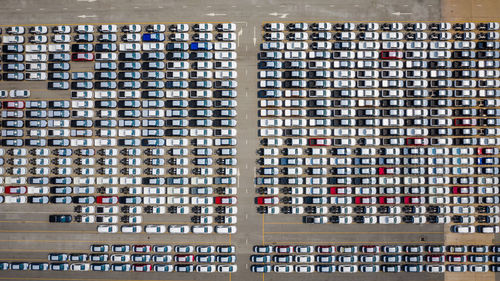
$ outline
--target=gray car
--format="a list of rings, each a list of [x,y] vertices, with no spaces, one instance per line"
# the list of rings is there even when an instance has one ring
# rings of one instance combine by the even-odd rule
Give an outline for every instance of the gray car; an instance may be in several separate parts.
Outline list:
[[[117,68],[117,64],[114,62],[96,62],[95,65],[94,69],[97,70],[116,70]]]
[[[123,81],[118,83],[118,88],[121,89],[137,89],[141,88],[141,83],[137,81]],[[140,75],[139,76],[140,78]]]
[[[28,197],[28,201],[29,203],[38,204],[45,204],[49,203],[49,197],[47,196],[30,196]]]
[[[3,146],[14,146],[18,147],[23,145],[24,143],[22,139],[2,139],[1,142]]]
[[[53,118],[69,118],[70,116],[70,111],[68,110],[49,110],[48,113],[48,117]]]
[[[139,127],[141,124],[140,120],[121,119],[120,119],[118,125],[120,127]]]
[[[51,146],[69,146],[70,142],[69,139],[49,139],[48,141],[48,145]]]
[[[72,203],[72,198],[69,196],[53,196],[55,197],[51,197],[51,202],[57,204],[68,204]]]

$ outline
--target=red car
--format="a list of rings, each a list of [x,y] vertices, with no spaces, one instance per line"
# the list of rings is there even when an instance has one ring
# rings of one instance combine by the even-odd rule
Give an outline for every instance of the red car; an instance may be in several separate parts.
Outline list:
[[[474,192],[474,187],[465,187],[453,186],[452,189],[452,193],[455,194],[473,194]]]
[[[378,174],[381,175],[390,175],[399,174],[399,170],[398,168],[390,167],[379,167],[378,170]]]
[[[413,196],[405,196],[403,199],[404,203],[407,204],[423,204],[425,203],[425,199],[423,197]]]
[[[330,146],[332,143],[331,139],[321,138],[312,138],[308,140],[310,146]]]
[[[91,53],[73,53],[72,56],[72,60],[75,61],[93,61],[94,59],[94,55]]]
[[[25,186],[6,186],[5,189],[5,193],[8,194],[25,194],[27,191],[27,187]]]
[[[99,204],[117,204],[118,202],[118,197],[114,196],[97,196],[96,198],[96,202]]]
[[[133,247],[133,251],[136,252],[150,252],[151,250],[151,246],[149,245],[134,245]]]
[[[477,121],[476,119],[468,118],[456,118],[458,119],[454,119],[454,125],[457,126],[475,126],[477,125]]]
[[[369,245],[365,245],[360,247],[361,252],[366,253],[378,253],[379,251],[379,246]]]
[[[382,51],[380,55],[380,58],[383,59],[402,59],[403,57],[403,52],[399,51]]]
[[[132,270],[138,272],[150,272],[152,268],[153,267],[149,264],[133,264],[132,266]]]
[[[350,194],[352,193],[352,189],[349,187],[330,187],[329,190],[330,194]]]
[[[175,262],[193,262],[194,260],[194,255],[187,254],[185,255],[175,255],[174,258]]]
[[[3,104],[3,108],[6,109],[24,109],[25,107],[25,102],[23,101],[4,101]]]
[[[446,260],[449,262],[466,262],[466,256],[464,255],[446,255]]]
[[[237,197],[227,197],[217,196],[219,197],[215,197],[215,204],[236,204],[237,202]]]
[[[427,145],[429,144],[429,140],[426,138],[421,138],[414,137],[410,138],[406,138],[406,145],[413,145],[418,146]]]
[[[478,148],[478,155],[491,155],[498,154],[498,150],[497,148],[489,147],[486,147],[482,148]]]
[[[279,202],[279,197],[275,197],[277,196],[273,197],[257,197],[256,199],[256,203],[259,204],[278,204]]]
[[[355,198],[355,204],[376,204],[376,198],[374,197],[364,197],[358,196],[356,197]]]
[[[293,247],[294,246],[275,246],[274,249],[275,252],[278,253],[292,253],[294,252]]]

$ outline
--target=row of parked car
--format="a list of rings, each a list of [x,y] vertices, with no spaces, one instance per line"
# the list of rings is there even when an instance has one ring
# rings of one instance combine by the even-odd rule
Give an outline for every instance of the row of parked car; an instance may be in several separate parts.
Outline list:
[[[0,262],[0,270],[26,270],[45,271],[49,270],[54,271],[97,271],[101,272],[105,271],[126,272],[132,271],[137,272],[198,272],[202,273],[221,272],[237,272],[237,265],[233,264],[228,265],[220,264],[199,264],[197,265],[181,263],[176,264],[140,263],[86,263],[50,263],[6,262]],[[147,259],[143,257],[145,255],[138,255],[134,257],[136,260],[140,258]],[[156,260],[166,259],[165,256],[157,256]]]
[[[351,254],[360,253],[377,253],[398,254],[409,253],[407,254],[418,253],[443,254],[478,253],[500,253],[500,249],[498,245],[447,245],[445,246],[436,244],[434,245],[424,245],[415,244],[411,245],[387,245],[383,246],[373,245],[364,245],[360,246],[350,245],[269,245],[257,245],[253,247],[253,253],[266,254],[275,253],[280,254],[303,253],[316,253],[320,254],[337,253]]]
[[[214,31],[221,32],[232,32],[236,31],[236,24],[232,23],[221,23],[217,24],[207,23],[203,23],[191,24],[193,25],[179,23],[167,25],[163,24],[150,24],[146,25],[136,24],[128,24],[119,26],[114,24],[105,24],[96,26],[92,25],[56,25],[52,27],[44,26],[43,25],[26,27],[24,26],[13,26],[5,28],[5,34],[10,35],[23,35],[27,33],[34,35],[42,35],[50,33],[55,34],[69,34],[73,33],[78,34],[100,33],[104,34],[125,33],[157,32],[161,33],[168,32],[189,32],[190,28],[194,32],[210,32]],[[1,35],[3,27],[0,31]]]
[[[345,273],[364,272],[430,272],[434,273],[453,272],[483,272],[492,271],[496,272],[500,270],[500,265],[498,265],[500,248],[495,245],[488,246],[484,245],[451,245],[447,246],[437,245],[388,245],[384,246],[372,245],[355,246],[349,245],[299,245],[295,246],[289,245],[258,245],[253,248],[254,254],[249,258],[253,264],[251,270],[255,272],[341,272]],[[443,266],[445,262],[449,264]]]
[[[454,24],[443,22],[430,24],[421,22],[411,23],[400,23],[396,22],[386,23],[361,23],[357,24],[348,22],[342,23],[318,22],[313,23],[299,22],[285,24],[283,23],[267,23],[263,25],[264,35],[264,39],[272,41],[287,40],[315,40],[319,41],[330,40],[396,40],[448,40],[453,39],[468,40],[472,40],[476,39],[476,29],[478,33],[477,39],[482,39],[493,40],[498,37],[496,30],[499,30],[499,23],[494,22],[482,23],[477,25],[474,23],[458,23]],[[285,36],[284,32],[290,32]]]
[[[91,253],[51,253],[47,256],[50,263],[34,263],[0,262],[0,270],[49,270],[64,271],[68,270],[75,271],[137,271],[186,272],[233,272],[237,271],[237,266],[233,264],[236,260],[235,251],[235,246],[229,245],[209,245],[203,246],[181,245],[129,245],[125,244],[113,245],[100,244],[90,246]]]
[[[87,219],[86,217],[94,214],[98,215],[102,214],[109,215],[117,214],[121,212],[124,214],[139,214],[143,213],[154,214],[163,214],[167,213],[174,214],[194,214],[199,217],[201,222],[201,215],[205,216],[215,214],[223,215],[225,214],[232,215],[237,214],[238,210],[237,206],[230,206],[220,205],[215,207],[211,206],[196,206],[190,207],[186,206],[174,205],[168,207],[157,205],[150,205],[144,206],[137,205],[123,206],[120,208],[117,206],[95,206],[87,205],[85,206],[79,205],[74,208],[74,211],[79,214],[75,216],[75,220],[80,220],[82,221]],[[234,217],[228,218],[227,223],[231,223],[237,220]]]
[[[187,24],[173,24],[168,26],[168,31],[166,25],[158,24],[145,25],[143,31],[143,27],[139,24],[130,24],[121,26],[120,28],[116,25],[99,25],[97,28],[92,25],[75,25],[77,26],[61,25],[52,27],[51,30],[46,26],[35,26],[26,28],[22,26],[6,27],[6,35],[3,36],[4,52],[15,52],[19,50],[6,44],[20,44],[27,43],[38,44],[57,43],[86,43],[94,41],[94,34],[96,34],[96,40],[102,43],[117,42],[119,33],[121,33],[120,39],[124,42],[161,42],[167,39],[170,41],[186,41],[190,40],[199,41],[210,41],[214,40],[223,41],[235,41],[236,24],[232,23],[223,23],[215,25],[208,23],[201,23],[192,25],[193,36],[189,36],[190,26]],[[165,32],[172,32],[166,39]],[[212,32],[220,32],[214,37]],[[48,35],[49,31],[54,35]],[[26,31],[31,34],[25,35]]]
[[[440,22],[433,23],[419,22],[408,22],[404,23],[394,22],[381,23],[373,22],[354,23],[346,22],[316,22],[312,23],[304,22],[293,22],[288,24],[276,22],[271,22],[263,24],[263,29],[266,31],[322,31],[376,31],[380,30],[383,31],[445,31],[451,30],[458,31],[471,31],[475,30],[484,31],[489,31],[500,30],[500,24],[496,22],[487,22],[483,23],[465,22],[456,23]]]
[[[326,264],[310,265],[306,264],[290,265],[282,265],[256,264],[251,266],[251,271],[263,273],[269,272],[282,273],[290,273],[294,272],[299,273],[311,273],[315,272],[326,273],[332,273],[336,272],[345,273],[368,272],[381,272],[392,273],[405,272],[412,273],[423,272],[434,273],[457,272],[486,272],[490,271],[495,272],[500,272],[500,264],[472,264],[468,265],[458,264],[436,265],[428,264],[418,264],[414,263],[410,264],[383,264],[379,265],[370,263],[371,264]]]

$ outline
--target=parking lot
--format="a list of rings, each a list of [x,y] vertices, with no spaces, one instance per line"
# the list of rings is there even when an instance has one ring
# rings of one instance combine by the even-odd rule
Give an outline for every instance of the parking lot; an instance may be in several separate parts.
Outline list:
[[[259,120],[261,144],[257,185],[263,186],[256,191],[264,196],[256,198],[260,213],[312,214],[301,217],[304,223],[422,224],[426,223],[459,224],[451,227],[452,232],[469,233],[479,232],[499,233],[497,225],[498,181],[498,137],[497,100],[500,74],[497,70],[498,46],[498,33],[489,31],[500,28],[497,23],[445,23],[335,23],[275,23],[264,25],[266,43],[261,43],[259,81]],[[280,203],[286,207],[265,207]]]
[[[237,193],[236,126],[236,61],[235,24],[201,24],[108,25],[44,26],[27,27],[19,26],[6,28],[3,40],[3,79],[8,82],[27,80],[44,81],[48,90],[66,91],[65,99],[32,99],[30,90],[3,90],[2,132],[3,182],[1,201],[6,204],[62,204],[71,206],[72,212],[50,214],[47,223],[91,223],[97,233],[198,234],[236,234]],[[7,263],[5,269],[108,271],[165,271],[234,272],[237,266],[221,267],[201,265],[197,267],[126,266],[116,270],[108,265],[43,265]],[[131,261],[156,262],[160,260],[145,258]],[[108,258],[77,260],[107,262]],[[166,262],[184,262],[174,258]],[[214,258],[207,262],[220,262]]]
[[[497,94],[498,80],[497,63],[498,33],[487,33],[488,28],[498,28],[498,23],[350,23],[304,22],[280,23],[271,22],[263,25],[263,42],[260,46],[259,61],[259,134],[260,140],[255,199],[258,213],[266,214],[263,233],[266,241],[276,241],[280,235],[297,236],[288,243],[306,243],[305,235],[335,235],[335,240],[355,234],[360,240],[369,233],[392,237],[412,237],[407,241],[442,241],[443,229],[448,233],[498,233],[498,167]],[[253,267],[256,272],[273,272],[357,271],[358,267],[333,266],[326,268],[304,264],[293,266],[264,264]],[[442,266],[437,271],[427,265],[386,267],[359,267],[360,271],[395,271],[442,272],[456,270]],[[494,266],[462,267],[457,271],[497,271]],[[356,232],[364,224],[373,225],[364,233]],[[336,226],[347,225],[339,230]]]
[[[443,229],[443,225],[405,225],[403,232],[400,225],[366,225],[362,224],[340,225],[329,224],[310,228],[303,225],[298,216],[284,215],[256,215],[253,201],[255,194],[251,183],[255,176],[248,173],[240,173],[238,200],[238,232],[228,238],[224,235],[210,235],[204,236],[189,234],[183,235],[113,234],[113,238],[105,234],[97,234],[95,225],[72,223],[70,228],[48,223],[49,214],[72,214],[72,206],[57,205],[39,206],[28,205],[22,206],[2,205],[2,248],[0,255],[3,260],[37,262],[48,262],[47,253],[90,253],[89,246],[95,244],[159,245],[194,245],[207,243],[211,245],[237,244],[237,256],[238,272],[229,275],[171,273],[169,279],[208,280],[226,278],[238,280],[253,280],[260,278],[271,280],[302,279],[304,274],[260,274],[250,273],[252,247],[259,244],[306,245],[382,245],[386,244],[403,245],[420,241],[422,245],[445,242],[460,245],[460,241],[477,245],[493,243],[493,235],[470,235],[448,234],[449,228]],[[162,3],[122,3],[118,5],[112,1],[105,4],[98,2],[79,2],[74,5],[56,5],[42,2],[17,8],[14,2],[2,11],[5,24],[30,24],[56,23],[63,24],[79,22],[164,22],[165,16],[169,14],[169,20],[180,22],[191,21],[200,21],[210,22],[214,17],[224,22],[239,22],[237,31],[238,75],[238,134],[236,138],[238,142],[238,169],[253,170],[257,145],[256,133],[258,124],[253,116],[257,116],[257,107],[240,105],[257,104],[257,90],[256,71],[259,31],[263,20],[274,21],[283,14],[271,15],[276,11],[286,14],[284,19],[327,21],[332,18],[350,20],[374,19],[397,23],[403,16],[390,14],[396,11],[413,13],[412,18],[439,22],[439,1],[406,2],[386,4],[376,0],[366,6],[360,1],[345,3],[338,1],[323,3],[310,2],[304,5],[277,2],[269,4],[268,9],[262,9],[262,3],[225,3],[221,5],[215,1],[204,6],[188,4],[173,7]],[[96,278],[130,279],[131,273],[71,272],[26,272],[2,271],[1,278],[24,276],[44,279],[71,278],[87,279]],[[66,91],[46,91],[46,82],[30,82],[32,99],[44,99],[48,96],[53,100],[68,96]],[[156,215],[143,214],[143,219],[148,222],[174,223],[187,221],[189,216],[172,214]],[[339,274],[339,278],[347,279],[401,278],[401,274]],[[405,275],[405,278],[424,280],[444,279],[442,274],[423,273],[416,275]],[[71,71],[90,71],[92,64],[83,63],[71,64]],[[165,277],[156,273],[142,274],[136,273],[134,278],[160,279]],[[1,83],[3,89],[23,89],[18,82],[6,82]],[[319,280],[329,280],[333,275],[313,274]],[[494,277],[488,273],[479,275],[484,281]],[[467,274],[453,275],[446,273],[447,278],[471,276]],[[77,16],[84,15],[96,15],[96,20]],[[38,14],[33,17],[12,16],[25,14]],[[476,7],[471,14],[478,16]],[[61,12],[54,16],[55,10]],[[45,8],[39,11],[39,5]]]

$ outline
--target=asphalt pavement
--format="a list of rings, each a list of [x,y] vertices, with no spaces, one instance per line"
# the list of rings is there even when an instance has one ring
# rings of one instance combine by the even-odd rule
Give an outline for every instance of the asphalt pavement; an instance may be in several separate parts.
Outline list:
[[[441,0],[401,0],[397,1],[377,0],[373,1],[315,0],[305,2],[281,0],[222,1],[218,0],[200,1],[172,1],[68,0],[64,1],[46,0],[3,0],[0,12],[0,24],[6,25],[67,24],[87,23],[91,24],[110,23],[237,22],[238,66],[238,166],[240,173],[238,185],[238,233],[233,235],[191,235],[99,234],[95,233],[95,225],[71,224],[71,227],[48,224],[48,215],[54,213],[72,213],[72,206],[0,205],[0,259],[15,260],[46,261],[48,252],[87,251],[91,244],[107,243],[154,244],[234,244],[237,248],[238,272],[231,274],[136,273],[62,272],[0,272],[0,281],[13,278],[27,280],[236,280],[303,280],[310,277],[300,274],[274,274],[264,275],[249,272],[249,256],[253,245],[265,243],[345,243],[349,242],[364,243],[403,243],[422,239],[426,241],[439,243],[444,241],[443,226],[426,225],[422,226],[400,226],[328,225],[311,228],[297,223],[297,217],[269,216],[264,217],[256,213],[253,201],[255,194],[253,182],[257,156],[257,76],[256,63],[262,23],[268,21],[364,21],[441,20]],[[344,280],[442,280],[445,276],[428,274],[408,275],[372,274],[314,275],[314,280],[329,280],[340,278]],[[34,85],[31,94],[35,97],[52,98],[63,97],[63,91],[55,93],[46,91],[46,82]],[[23,84],[15,82],[1,83],[2,88],[23,88]],[[154,217],[145,217],[146,222]],[[173,220],[172,216],[164,219]]]

